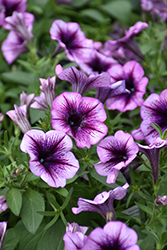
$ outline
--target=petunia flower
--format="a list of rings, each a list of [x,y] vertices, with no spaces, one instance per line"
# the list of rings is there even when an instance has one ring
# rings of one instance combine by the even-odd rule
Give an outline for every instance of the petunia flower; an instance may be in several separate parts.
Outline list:
[[[88,227],[80,226],[76,223],[75,222],[71,224],[69,222],[68,225],[66,228],[66,232],[64,236],[63,237],[64,243],[65,241],[65,246],[67,250],[75,250],[82,249],[82,248],[87,237],[85,234],[88,229]]]
[[[102,250],[106,249],[132,250],[140,250],[139,246],[137,245],[136,245],[138,237],[135,231],[127,226],[125,223],[118,221],[111,221],[106,224],[103,229],[98,227],[93,230],[87,238],[83,248],[83,250]]]
[[[140,151],[146,155],[150,163],[152,169],[154,180],[154,185],[158,179],[159,161],[160,153],[160,149],[161,149],[167,145],[167,144],[166,140],[162,140],[159,136],[158,138],[156,138],[154,142],[153,142],[147,146],[146,145],[142,145],[138,143],[139,151]]]
[[[163,206],[167,206],[167,195],[162,196],[158,195],[155,201],[155,204],[159,206],[159,205]]]
[[[109,40],[104,44],[105,52],[106,55],[110,56],[116,60],[121,64],[123,64],[130,60],[139,60],[143,58],[142,54],[138,45],[134,38],[136,35],[144,29],[148,27],[148,24],[144,22],[139,21],[137,22],[136,22],[134,26],[130,27],[128,31],[127,29],[125,32],[125,36],[117,40]]]
[[[50,31],[51,39],[56,40],[57,40],[60,46],[64,49],[69,60],[72,61],[79,62],[80,60],[84,60],[89,57],[92,51],[93,47],[93,41],[89,39],[86,38],[84,32],[82,32],[80,27],[78,23],[72,22],[67,22],[67,23],[62,20],[55,20],[52,24]]]
[[[54,129],[63,131],[74,138],[77,146],[81,148],[85,147],[90,148],[90,146],[95,144],[99,142],[107,133],[108,129],[106,125],[102,122],[106,119],[106,113],[103,104],[98,100],[94,98],[88,97],[82,97],[79,93],[71,92],[64,92],[55,98],[52,105],[51,114],[52,115],[51,122],[52,126]]]
[[[123,94],[129,93],[130,92],[126,89],[125,80],[120,80],[120,81],[113,83],[109,84],[111,85],[107,87],[97,87],[96,90],[96,98],[100,100],[103,103],[105,103],[108,98],[109,98]]]
[[[107,176],[107,183],[114,183],[121,168],[125,167],[136,157],[139,150],[137,145],[134,141],[132,136],[128,133],[124,133],[124,132],[120,130],[116,132],[114,136],[109,136],[102,140],[97,146],[97,152],[100,159],[100,162],[95,164],[94,167],[98,174],[103,176]]]
[[[0,223],[0,250],[2,250],[4,238],[5,238],[5,235],[7,227],[7,222],[5,221],[1,222]]]
[[[115,215],[113,204],[114,199],[119,200],[123,199],[127,192],[127,188],[130,186],[127,184],[126,184],[122,187],[117,187],[113,190],[111,190],[108,192],[104,191],[96,196],[93,201],[91,200],[80,198],[79,197],[78,204],[78,208],[74,207],[72,209],[73,213],[76,214],[77,214],[83,211],[90,211],[100,213],[107,221],[107,217],[109,213],[110,214],[112,218],[112,220],[116,220]]]
[[[157,124],[158,124],[162,131],[163,133],[167,128],[167,122],[166,118],[167,110],[167,89],[166,89],[162,91],[160,95],[159,95],[155,93],[151,94],[144,102],[140,109],[140,114],[143,121],[141,122],[140,129],[142,131],[145,141],[149,144],[155,141],[155,139],[159,137],[159,133],[152,127],[150,123]]]
[[[34,101],[31,105],[31,108],[42,110],[48,110],[48,104],[50,108],[52,107],[52,103],[55,98],[55,92],[56,76],[55,76],[51,78],[48,75],[48,79],[39,78],[41,84],[40,88],[42,92],[41,91],[40,96],[38,96],[34,97]]]
[[[31,129],[31,126],[28,120],[27,113],[27,105],[23,105],[19,107],[15,104],[14,105],[15,110],[11,110],[6,112],[6,113],[20,129],[23,133],[24,133]]]
[[[161,20],[165,22],[167,18],[167,1],[165,0],[161,1],[157,0],[141,0],[141,7],[144,11],[148,12],[152,15],[154,16],[152,17],[158,17],[156,16],[160,17]]]
[[[26,11],[27,5],[27,0],[0,0],[0,6],[2,9],[0,13],[0,25],[2,25],[4,29],[5,27],[6,29],[6,23],[5,18],[11,16],[12,16],[13,12],[15,11],[20,13],[24,13]]]
[[[12,16],[7,18],[6,19],[7,25],[6,23],[7,28],[11,30],[6,39],[2,42],[2,46],[1,49],[4,57],[8,63],[9,64],[10,64],[22,53],[28,51],[27,44],[32,41],[31,40],[32,36],[33,38],[33,34],[31,33],[33,25],[34,17],[32,14],[28,13],[20,13],[14,12]]]
[[[119,63],[116,60],[110,57],[108,57],[103,54],[98,52],[99,51],[94,50],[91,54],[87,60],[80,61],[78,64],[81,69],[89,75],[92,74],[100,74],[104,72],[107,72],[114,64]]]
[[[108,71],[111,77],[111,83],[113,83],[117,82],[121,80],[125,80],[125,87],[127,91],[126,93],[119,94],[110,98],[106,101],[107,109],[117,109],[122,112],[124,112],[128,110],[132,110],[136,108],[137,106],[141,106],[144,102],[143,97],[146,91],[146,86],[148,82],[148,78],[147,77],[143,77],[144,73],[143,69],[138,62],[133,61],[129,61],[123,66],[119,65],[115,65]]]
[[[22,93],[20,95],[20,106],[25,105],[26,105],[27,109],[29,108],[34,101],[35,94],[34,93],[27,95],[23,90]]]
[[[51,130],[46,133],[40,130],[33,129],[24,134],[20,147],[22,151],[29,154],[30,158],[29,164],[31,172],[36,175],[41,177],[41,179],[45,181],[49,186],[56,187],[64,187],[66,184],[66,179],[70,179],[75,175],[79,168],[79,164],[78,161],[70,150],[72,149],[72,140],[64,132]]]
[[[60,65],[57,65],[55,70],[58,76],[61,80],[65,80],[71,83],[72,85],[72,91],[80,93],[82,95],[89,89],[100,87],[106,87],[110,85],[110,76],[108,73],[104,73],[100,74],[101,75],[87,77],[85,73],[80,71],[74,66],[67,68],[63,70]]]
[[[1,213],[7,209],[8,207],[7,201],[6,200],[6,196],[5,195],[1,195],[0,198],[0,213]]]

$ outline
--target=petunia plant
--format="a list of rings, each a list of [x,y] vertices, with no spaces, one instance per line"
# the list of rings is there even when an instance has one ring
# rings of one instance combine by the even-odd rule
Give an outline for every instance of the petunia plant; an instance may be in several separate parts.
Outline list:
[[[167,49],[166,15],[167,5],[166,1],[96,0],[40,0],[0,0],[1,49],[0,88],[0,250],[90,250],[106,250],[110,249],[125,250],[167,250],[167,245],[167,137]]]

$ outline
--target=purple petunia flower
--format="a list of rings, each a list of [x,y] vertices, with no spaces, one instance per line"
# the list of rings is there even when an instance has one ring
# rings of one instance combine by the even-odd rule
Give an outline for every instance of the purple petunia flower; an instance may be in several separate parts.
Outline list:
[[[159,162],[159,158],[160,150],[161,149],[167,145],[167,144],[166,140],[162,140],[159,136],[159,138],[155,138],[157,139],[152,143],[148,145],[150,146],[146,146],[144,145],[138,144],[139,148],[139,152],[140,151],[146,155],[149,160],[152,169],[154,180],[154,185],[158,179]]]
[[[80,61],[78,64],[81,69],[89,75],[92,74],[100,74],[109,70],[114,64],[119,63],[116,60],[110,57],[104,55],[104,54],[97,52],[99,51],[94,50],[91,54],[89,58],[85,61]]]
[[[76,223],[75,222],[71,224],[69,222],[68,225],[66,228],[66,232],[64,236],[63,237],[64,243],[65,241],[65,246],[67,250],[75,250],[82,249],[84,245],[84,243],[87,237],[85,234],[88,229],[88,227],[80,226]]]
[[[55,98],[55,92],[56,76],[55,76],[51,78],[48,75],[48,79],[39,78],[41,84],[40,88],[42,92],[41,92],[40,96],[35,97],[34,99],[34,103],[31,104],[31,108],[45,110],[49,109],[48,108],[48,104],[50,108],[52,107],[52,103]]]
[[[72,210],[74,214],[77,214],[83,211],[90,211],[100,213],[107,221],[107,217],[109,213],[110,214],[112,218],[112,220],[115,220],[115,215],[114,211],[113,204],[114,199],[119,200],[120,200],[126,195],[127,191],[127,189],[129,186],[130,185],[126,184],[122,187],[117,187],[113,190],[111,190],[108,192],[105,191],[99,194],[95,197],[93,201],[87,199],[79,198],[78,203],[78,208],[73,207]]]
[[[55,98],[52,105],[51,114],[52,115],[51,122],[53,129],[60,130],[65,132],[74,138],[77,146],[81,148],[85,147],[90,148],[90,146],[95,144],[99,142],[107,133],[108,129],[106,125],[102,122],[106,119],[106,113],[103,104],[98,100],[94,98],[88,97],[82,97],[79,93],[71,92],[64,92]]]
[[[0,223],[0,250],[2,250],[4,238],[5,238],[5,235],[7,227],[7,222],[5,221],[1,222]]]
[[[97,250],[112,249],[117,250],[115,249],[124,250],[140,250],[139,246],[137,245],[136,245],[138,237],[135,231],[127,226],[125,223],[118,221],[111,221],[106,224],[103,229],[98,227],[93,230],[87,238],[87,239],[84,245],[83,250]]]
[[[23,133],[24,133],[31,129],[31,126],[28,120],[27,113],[27,105],[23,105],[19,107],[15,104],[14,105],[15,110],[11,110],[6,112],[6,113],[20,129]]]
[[[152,15],[154,16],[158,16],[160,17],[162,21],[166,21],[167,17],[167,1],[165,0],[161,1],[157,0],[141,0],[141,7],[144,11],[148,12]]]
[[[5,195],[1,195],[0,198],[0,213],[4,211],[8,208],[8,205],[6,200],[6,196]]]
[[[79,164],[78,161],[70,150],[72,149],[72,140],[64,132],[51,130],[46,133],[40,130],[32,129],[25,134],[20,145],[22,151],[29,154],[30,158],[29,164],[30,166],[30,170],[36,175],[41,177],[49,186],[56,187],[64,187],[66,184],[66,179],[70,179],[75,175],[79,168]]]
[[[105,87],[109,86],[111,81],[110,79],[110,75],[107,73],[103,73],[99,75],[95,76],[87,77],[86,74],[78,70],[77,70],[75,66],[70,67],[63,70],[63,68],[59,65],[57,65],[56,70],[55,70],[58,76],[61,80],[65,80],[71,83],[72,85],[72,91],[80,93],[82,95],[89,89],[100,87]]]
[[[60,47],[64,48],[64,49],[69,60],[72,61],[78,62],[89,57],[92,51],[93,47],[93,41],[89,39],[86,39],[85,35],[81,30],[80,25],[79,27],[78,23],[73,22],[69,22],[67,23],[61,20],[55,20],[52,24],[50,31],[51,39],[56,40],[57,40],[60,46]]]
[[[167,89],[166,89],[162,91],[160,95],[154,93],[149,96],[144,102],[140,109],[140,113],[141,117],[143,120],[141,123],[140,128],[143,134],[144,138],[148,144],[149,144],[155,141],[155,139],[159,137],[159,133],[152,127],[150,123],[154,123],[158,124],[162,131],[163,133],[167,128],[167,123],[166,119],[167,109]]]
[[[144,72],[144,71],[140,64],[134,61],[129,61],[123,66],[119,65],[115,65],[108,71],[111,77],[111,82],[114,83],[121,80],[125,80],[125,85],[127,92],[119,95],[118,96],[114,96],[110,98],[106,101],[107,108],[110,109],[117,109],[122,112],[124,112],[128,110],[132,110],[136,108],[137,106],[141,106],[144,101],[143,98],[144,93],[145,94],[146,90],[146,86],[148,82],[148,78],[144,77],[143,78]]]
[[[14,11],[21,13],[24,13],[26,11],[27,5],[27,0],[0,0],[0,6],[2,9],[0,13],[0,25],[2,25],[4,29],[5,27],[6,29],[6,23],[5,18],[9,16],[13,16],[12,15]]]
[[[3,41],[1,49],[4,57],[5,57],[6,61],[10,64],[22,53],[28,50],[27,45],[30,41],[33,36],[33,34],[31,33],[33,25],[32,24],[34,20],[34,16],[32,14],[28,13],[20,13],[14,12],[12,16],[11,17],[7,17],[6,20],[7,24],[6,25],[7,29],[11,30],[6,39]]]
[[[156,201],[155,199],[155,204],[159,206],[159,205],[163,206],[167,206],[167,195],[162,196],[158,195]]]
[[[135,36],[144,29],[148,27],[148,24],[144,22],[138,21],[134,26],[130,27],[128,31],[125,31],[125,36],[119,39],[114,41],[110,40],[108,41],[104,44],[105,48],[105,54],[109,56],[109,55],[120,63],[123,64],[128,61],[131,60],[138,60],[142,59],[142,54],[138,45],[134,39]]]
[[[123,131],[117,131],[114,136],[109,136],[102,140],[97,146],[97,152],[100,159],[100,162],[95,164],[94,166],[98,174],[103,176],[107,176],[107,183],[114,183],[121,168],[125,167],[136,157],[139,150],[137,145],[134,141],[132,136],[128,133],[124,133]]]
[[[27,109],[30,107],[30,106],[34,101],[35,94],[34,93],[27,95],[23,90],[22,93],[20,95],[20,106],[25,105],[26,105]]]

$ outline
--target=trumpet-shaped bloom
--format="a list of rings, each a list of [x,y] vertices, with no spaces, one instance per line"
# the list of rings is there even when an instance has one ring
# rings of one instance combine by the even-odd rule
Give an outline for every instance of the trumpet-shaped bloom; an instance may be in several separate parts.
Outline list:
[[[128,133],[124,133],[123,131],[117,131],[114,136],[109,136],[102,140],[97,146],[97,152],[100,159],[100,162],[94,165],[95,169],[96,169],[97,173],[103,176],[107,176],[107,183],[114,183],[121,168],[125,167],[136,157],[139,150],[137,145],[134,141],[132,136]]]
[[[14,12],[12,16],[7,18],[6,19],[7,25],[6,23],[7,28],[11,30],[7,37],[3,42],[1,48],[3,55],[8,63],[9,64],[10,64],[22,53],[28,50],[26,46],[33,36],[31,32],[33,25],[34,17],[32,14],[28,13],[20,13]]]
[[[87,238],[87,239],[84,245],[83,250],[107,250],[111,249],[116,250],[140,250],[139,246],[136,245],[138,237],[135,231],[127,226],[125,223],[118,221],[111,221],[106,224],[103,229],[98,227],[93,230]]]
[[[150,163],[152,169],[154,180],[154,184],[155,184],[158,178],[159,163],[159,159],[160,149],[161,149],[167,145],[167,144],[166,140],[162,140],[159,136],[159,138],[156,138],[156,139],[153,143],[149,144],[149,146],[138,144],[139,148],[139,152],[140,151],[146,155]]]
[[[75,66],[73,66],[64,70],[62,69],[60,65],[57,65],[56,70],[56,72],[58,76],[61,80],[65,80],[71,83],[72,85],[72,91],[80,93],[82,95],[89,89],[100,87],[105,87],[109,86],[111,81],[110,79],[110,75],[107,73],[103,73],[99,75],[95,76],[87,77],[86,74],[76,69]]]
[[[146,86],[148,82],[148,78],[144,77],[143,78],[144,72],[144,71],[140,64],[134,61],[129,61],[123,66],[119,65],[115,65],[108,71],[111,77],[111,82],[113,83],[121,80],[125,80],[125,85],[127,92],[121,94],[110,98],[106,101],[107,107],[109,109],[117,109],[122,112],[124,112],[128,110],[132,110],[136,108],[137,106],[141,106],[144,101],[143,98],[144,93],[145,94],[146,90]]]
[[[56,40],[57,40],[60,46],[60,47],[64,48],[64,49],[69,60],[78,62],[79,61],[84,59],[84,60],[89,57],[91,52],[92,52],[93,46],[93,41],[89,39],[86,39],[85,35],[81,30],[80,25],[79,27],[78,23],[73,22],[69,22],[67,23],[61,20],[55,20],[52,24],[50,31],[51,39]]]
[[[52,115],[51,122],[52,126],[54,129],[63,131],[71,136],[75,139],[77,146],[81,148],[86,147],[90,148],[90,146],[95,144],[99,142],[107,133],[108,129],[106,125],[102,122],[106,119],[106,113],[103,104],[98,100],[94,98],[88,97],[82,97],[79,93],[71,92],[64,92],[55,98],[52,105],[51,114]]]
[[[41,92],[40,96],[35,97],[34,99],[34,103],[31,104],[31,108],[38,109],[42,109],[47,110],[49,104],[50,108],[52,107],[52,103],[55,97],[55,90],[56,78],[55,76],[51,78],[48,75],[48,79],[39,78],[41,84],[40,88],[42,92]]]
[[[167,195],[162,196],[158,195],[156,201],[155,199],[155,203],[156,205],[167,206]]]
[[[155,139],[159,137],[159,133],[149,124],[151,123],[155,124],[154,123],[158,124],[162,131],[163,133],[167,127],[167,120],[166,116],[167,112],[167,89],[166,89],[162,91],[160,95],[154,93],[149,96],[144,102],[140,109],[141,118],[144,120],[141,123],[140,128],[143,134],[144,138],[148,144],[149,144],[155,141]]]
[[[142,54],[138,45],[134,39],[135,36],[144,29],[148,27],[148,24],[144,22],[138,21],[134,26],[130,27],[128,31],[125,31],[125,36],[117,40],[110,40],[105,43],[105,53],[106,55],[110,55],[112,57],[120,63],[123,64],[128,61],[131,60],[139,60],[142,58]]]
[[[122,187],[117,187],[113,190],[111,190],[108,192],[105,191],[99,194],[95,197],[93,201],[87,199],[79,198],[78,203],[78,208],[73,207],[72,210],[74,214],[77,214],[83,211],[90,211],[99,213],[105,218],[107,218],[107,216],[110,212],[112,216],[112,220],[115,220],[115,216],[113,204],[114,199],[119,200],[121,200],[126,195],[127,191],[127,189],[129,186],[130,185],[126,184]]]
[[[15,104],[14,105],[15,110],[11,110],[6,112],[6,113],[20,129],[23,133],[24,133],[31,129],[31,126],[28,120],[27,113],[27,105],[23,105],[19,107]]]
[[[0,6],[2,9],[0,13],[0,25],[2,25],[4,29],[5,27],[6,29],[6,23],[5,18],[11,16],[12,16],[13,12],[15,11],[20,13],[24,13],[26,11],[27,5],[27,0],[0,0]]]
[[[66,183],[66,179],[70,179],[75,175],[79,168],[79,164],[78,161],[70,150],[72,149],[72,140],[64,132],[51,130],[46,133],[40,130],[33,129],[24,134],[20,147],[22,151],[29,154],[30,158],[29,164],[30,166],[30,170],[36,175],[41,177],[49,186],[56,187],[64,187]]]
[[[35,94],[34,93],[27,95],[23,90],[22,93],[20,95],[20,106],[25,105],[26,105],[27,109],[30,107],[30,106],[34,101]]]
[[[64,242],[65,242],[65,246],[67,250],[75,250],[82,249],[84,245],[84,243],[87,237],[85,234],[88,229],[88,227],[80,226],[76,223],[75,222],[71,224],[69,222],[68,225],[66,228],[66,232],[63,238]]]

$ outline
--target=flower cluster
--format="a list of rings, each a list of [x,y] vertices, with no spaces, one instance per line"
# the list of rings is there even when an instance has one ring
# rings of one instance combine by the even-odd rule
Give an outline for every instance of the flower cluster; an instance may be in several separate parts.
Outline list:
[[[167,0],[141,0],[139,5],[130,1],[88,1],[60,0],[54,1],[0,0],[1,50],[3,57],[1,61],[0,102],[0,161],[0,249],[24,249],[104,250],[110,249],[121,250],[141,250],[149,248],[149,250],[165,250],[167,243],[166,231],[167,197],[166,187],[167,183],[166,149],[167,145],[167,93],[166,76],[167,54],[166,50],[167,44],[166,22],[167,18]]]

